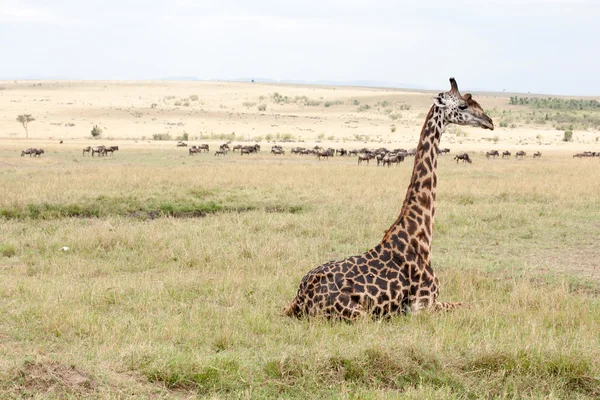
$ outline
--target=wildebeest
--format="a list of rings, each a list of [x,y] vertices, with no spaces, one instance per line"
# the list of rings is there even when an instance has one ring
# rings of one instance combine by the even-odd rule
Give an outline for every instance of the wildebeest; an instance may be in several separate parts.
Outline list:
[[[499,156],[499,152],[496,150],[491,150],[493,151],[488,151],[486,154],[486,158],[491,158],[489,157],[497,158],[495,157]]]
[[[328,159],[329,157],[333,157],[334,153],[334,150],[330,148],[328,148],[330,149],[317,151],[317,159],[322,160],[320,159],[324,158]]]
[[[185,142],[179,141],[176,146],[179,147],[186,147],[188,146]]]
[[[502,154],[502,158],[509,157],[511,156],[511,152],[509,151],[504,151]]]
[[[88,146],[84,148],[83,147],[82,156],[85,155],[86,152],[89,153],[91,152],[91,146]]]
[[[456,160],[457,164],[459,160],[462,160],[464,162],[472,163],[472,161],[467,153],[462,153],[457,155],[453,158]]]
[[[119,150],[118,146],[108,146],[110,147],[106,147],[104,151],[104,155],[107,155],[109,152],[111,156],[112,154],[113,156],[113,152]]]
[[[542,154],[542,153],[538,151],[533,154],[533,158],[541,158]]]
[[[228,150],[222,149],[215,151],[214,157],[215,156],[217,156],[226,155],[227,151]]]
[[[42,154],[44,154],[44,150],[42,149],[33,149],[34,151],[34,157],[36,156],[41,157]]]
[[[526,152],[521,150],[521,151],[516,152],[515,154],[515,158],[519,158],[520,157],[522,158],[526,156]]]
[[[22,158],[25,155],[29,155],[31,157],[32,154],[36,155],[35,154],[35,149],[33,148],[29,148],[25,150],[22,150],[21,155]]]
[[[94,146],[91,150],[92,154],[92,157],[94,157],[94,154],[97,153],[100,155],[104,155],[105,153],[106,147],[103,145],[95,147]]]
[[[246,154],[257,153],[260,149],[260,145],[256,144],[255,145],[249,146],[244,146],[240,149],[240,153],[241,155]]]
[[[365,160],[368,166],[370,160],[371,159],[374,157],[370,154],[372,153],[361,153],[359,154],[358,155],[358,165],[360,165]]]

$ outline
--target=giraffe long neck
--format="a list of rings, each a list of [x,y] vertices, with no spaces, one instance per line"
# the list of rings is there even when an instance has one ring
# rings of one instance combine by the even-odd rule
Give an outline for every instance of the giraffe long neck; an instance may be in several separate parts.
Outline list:
[[[392,251],[404,253],[408,249],[415,252],[428,261],[432,237],[434,217],[435,213],[437,154],[439,143],[444,126],[443,110],[432,105],[422,129],[415,157],[414,165],[411,179],[401,211],[397,219],[386,232],[381,242],[386,248],[391,247]]]

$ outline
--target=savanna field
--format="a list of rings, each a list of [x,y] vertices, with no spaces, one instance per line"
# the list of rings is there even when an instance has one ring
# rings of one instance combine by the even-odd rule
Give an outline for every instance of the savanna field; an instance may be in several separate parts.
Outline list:
[[[278,314],[293,297],[304,273],[321,263],[359,253],[376,244],[399,212],[412,169],[412,158],[394,167],[356,166],[356,158],[338,157],[320,162],[311,156],[269,156],[264,146],[261,155],[214,157],[212,153],[189,157],[185,149],[122,144],[113,157],[82,157],[80,144],[46,144],[42,158],[18,157],[25,142],[3,141],[0,151],[0,388],[1,398],[453,398],[598,398],[600,394],[600,182],[599,158],[573,159],[570,152],[548,150],[540,160],[487,160],[481,152],[472,152],[473,164],[455,164],[452,154],[440,156],[437,209],[432,262],[442,286],[441,300],[468,302],[472,307],[451,313],[400,316],[384,321],[363,320],[353,324],[289,319]]]
[[[309,398],[371,399],[390,398],[441,399],[517,398],[600,399],[600,157],[572,158],[579,151],[600,151],[600,103],[595,99],[551,98],[488,92],[474,95],[497,125],[493,132],[469,127],[448,128],[440,143],[452,152],[439,158],[432,265],[441,283],[441,301],[464,301],[472,307],[449,313],[398,316],[385,321],[361,320],[353,324],[281,317],[280,310],[293,298],[305,273],[320,264],[363,252],[378,243],[399,212],[411,174],[413,158],[391,168],[357,164],[356,156],[319,161],[313,156],[290,155],[291,147],[415,148],[432,93],[392,89],[214,82],[143,82],[3,81],[0,103],[0,398],[72,399]],[[214,156],[214,151],[227,140],[243,144],[262,143],[261,154]],[[99,157],[82,156],[83,146],[119,145],[113,156]],[[175,144],[180,139],[193,144],[210,143],[211,152],[193,156]],[[513,151],[510,159],[486,159],[486,150]],[[21,150],[33,147],[45,149],[42,157],[20,157]],[[456,163],[452,158],[461,151],[468,151],[474,164]],[[283,156],[268,154],[274,139],[288,152]],[[24,113],[33,116],[27,131],[15,119]],[[523,161],[513,157],[517,150],[528,151]],[[90,139],[91,128],[98,127],[99,139]],[[541,159],[532,159],[534,151],[542,151]]]

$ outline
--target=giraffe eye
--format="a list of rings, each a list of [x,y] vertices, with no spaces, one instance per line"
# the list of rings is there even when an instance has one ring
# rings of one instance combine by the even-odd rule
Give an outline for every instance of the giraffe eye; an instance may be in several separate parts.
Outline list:
[[[468,107],[468,105],[464,104],[460,105],[457,107],[461,110],[466,110]]]

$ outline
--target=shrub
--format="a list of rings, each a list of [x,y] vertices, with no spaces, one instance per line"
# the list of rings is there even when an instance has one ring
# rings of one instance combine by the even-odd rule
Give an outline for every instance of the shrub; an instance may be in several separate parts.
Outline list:
[[[155,140],[172,140],[171,137],[170,133],[157,133],[152,135],[154,141]]]
[[[568,131],[564,131],[563,140],[564,142],[568,142],[572,141],[573,136],[573,132],[570,130],[566,130]]]
[[[260,104],[260,106],[259,104],[257,108],[258,110],[259,111],[264,111],[262,112],[266,111],[267,105],[265,104]]]
[[[188,133],[184,131],[185,132],[181,135],[177,137],[177,140],[188,141],[189,139],[189,135]]]
[[[359,113],[360,112],[365,111],[370,109],[371,107],[370,105],[366,104],[363,105],[358,108]]]
[[[91,136],[94,138],[98,138],[100,137],[102,133],[102,129],[96,125],[95,124],[93,128],[91,131]]]
[[[192,101],[196,101],[198,100],[198,96],[196,95],[192,95],[188,98]]]
[[[395,125],[391,125],[391,131],[392,133],[396,132],[396,127]]]
[[[187,101],[183,103],[183,106],[188,107],[190,106],[190,102],[188,101]]]
[[[244,106],[249,109],[250,108],[256,105],[256,103],[254,102],[243,102],[243,106]]]
[[[505,121],[500,121],[499,126],[502,127],[508,127],[508,123]]]
[[[177,106],[181,106],[182,104],[182,102],[178,100],[174,102],[174,105]]]
[[[352,99],[352,104],[354,105],[358,105],[356,106],[360,105],[360,101],[356,99],[354,99],[353,101]]]
[[[151,108],[156,108],[158,104],[156,103],[152,103],[151,106]]]

